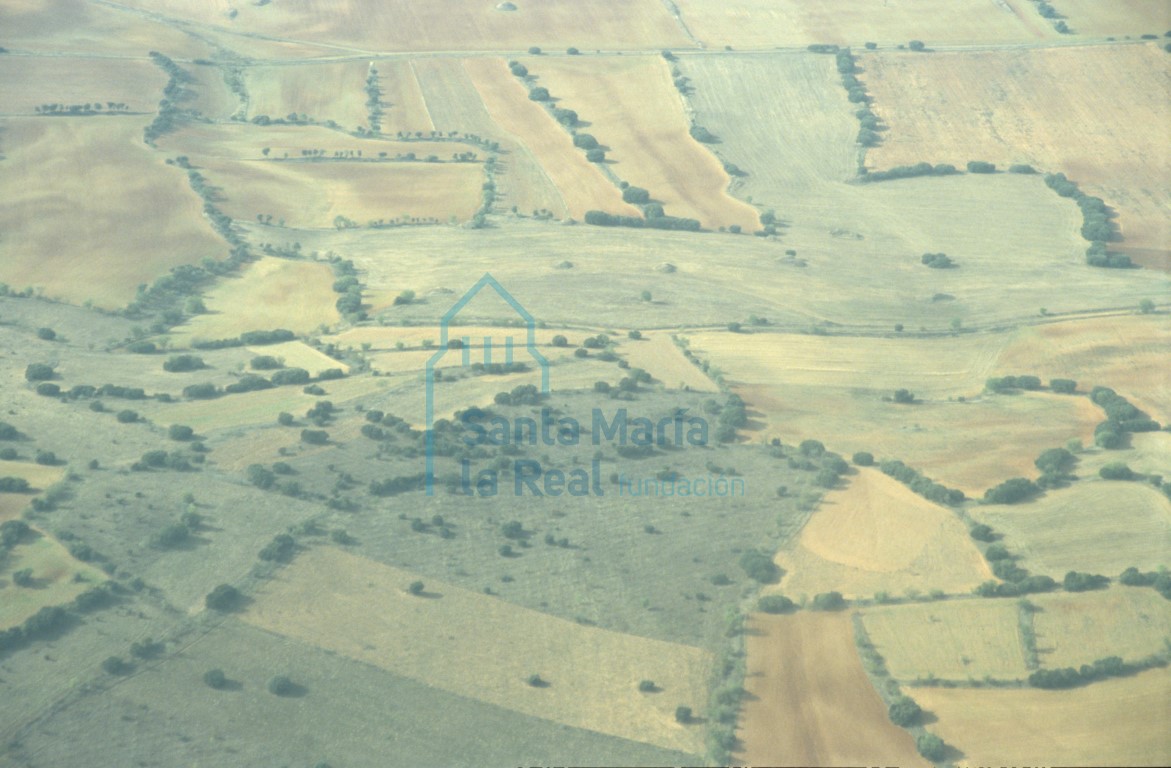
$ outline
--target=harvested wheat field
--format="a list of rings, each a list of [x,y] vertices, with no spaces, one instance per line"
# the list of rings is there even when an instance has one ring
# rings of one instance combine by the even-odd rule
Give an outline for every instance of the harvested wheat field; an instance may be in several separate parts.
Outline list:
[[[909,489],[875,469],[861,467],[845,489],[828,492],[795,541],[777,554],[775,560],[786,571],[779,586],[765,589],[795,597],[835,590],[848,597],[869,597],[880,590],[897,595],[909,590],[941,589],[947,592],[966,592],[992,576],[977,548],[973,545],[962,522],[953,513],[912,493]]]
[[[588,161],[583,150],[574,147],[572,137],[541,104],[530,100],[524,86],[510,73],[505,59],[469,59],[463,62],[468,75],[478,92],[489,115],[501,129],[515,138],[530,151],[559,192],[565,208],[570,216],[580,219],[590,210],[603,210],[621,215],[640,216],[638,209],[622,201],[621,193],[614,183],[603,175],[598,166]]]
[[[1042,172],[1063,172],[1087,193],[1098,196],[1118,211],[1124,246],[1166,250],[1171,239],[1171,156],[1166,150],[1166,125],[1171,124],[1171,78],[1167,74],[1166,53],[1153,43],[1141,45],[964,52],[862,56],[863,77],[874,99],[873,109],[889,127],[880,146],[867,152],[866,165],[875,169],[926,161],[964,166],[970,159],[992,162],[1003,168],[1012,163],[1029,163]]]
[[[380,122],[381,132],[386,135],[396,135],[400,132],[410,133],[421,132],[428,134],[434,129],[414,68],[414,60],[389,59],[372,62],[377,71],[382,113]]]
[[[674,708],[683,703],[701,712],[706,696],[706,679],[711,661],[706,650],[638,637],[581,625],[440,582],[428,582],[424,594],[411,596],[405,588],[418,577],[412,573],[332,549],[316,548],[302,554],[263,588],[243,618],[248,622],[464,696],[569,725],[695,754],[702,752],[702,731],[675,722]],[[640,679],[653,679],[663,690],[651,697],[636,689]],[[548,684],[535,687],[525,682],[534,673]]]
[[[1055,39],[1060,37],[1026,0],[974,0],[959,5],[941,0],[890,0],[880,3],[860,3],[855,0],[831,0],[815,3],[804,3],[797,0],[676,0],[683,22],[709,48],[765,48],[825,43],[860,46],[863,41],[875,41],[886,46],[918,39],[931,44],[1021,41]]]
[[[290,114],[305,115],[308,119],[320,122],[332,120],[350,132],[358,127],[369,128],[366,87],[366,82],[370,69],[370,61],[349,61],[266,67],[250,67],[245,70],[245,86],[249,95],[248,118],[264,115],[274,119],[283,118]]]
[[[0,280],[16,288],[37,287],[47,296],[81,304],[88,300],[103,308],[121,307],[134,298],[137,287],[167,273],[174,266],[225,257],[227,249],[205,220],[200,199],[188,187],[180,170],[165,166],[163,157],[142,143],[142,131],[150,117],[116,118],[20,118],[8,120],[0,140],[4,158],[0,163],[0,197],[5,201],[0,212]]]
[[[1146,483],[1115,481],[1083,480],[1069,488],[1049,491],[1040,499],[1026,504],[978,506],[971,510],[972,516],[1003,534],[1005,547],[1020,557],[1022,565],[1036,572],[1049,575],[1059,580],[1071,569],[1114,577],[1127,567],[1134,566],[1144,570],[1153,570],[1171,561],[1171,501]]]
[[[1160,422],[1171,420],[1171,377],[1167,374],[1171,356],[1171,321],[1166,314],[1122,315],[1071,320],[1027,327],[1015,333],[997,358],[992,375],[1033,374],[1047,381],[1052,378],[1069,378],[1077,380],[1081,391],[1089,392],[1094,386],[1106,386],[1114,389]]]
[[[298,333],[305,333],[336,322],[340,318],[335,306],[337,294],[332,291],[333,273],[328,264],[265,257],[244,267],[239,275],[222,279],[203,297],[208,313],[196,316],[172,332],[172,337],[178,344],[235,337],[246,331],[282,328]]]
[[[731,179],[715,155],[689,135],[690,124],[667,63],[659,57],[641,56],[603,59],[527,58],[523,60],[539,86],[545,86],[559,107],[573,108],[588,125],[579,132],[592,134],[607,151],[608,167],[621,179],[649,191],[651,200],[662,203],[667,215],[697,219],[706,228],[737,225],[750,232],[758,227],[758,213],[753,207],[732,197],[727,192]]]
[[[1128,678],[1106,680],[1072,690],[1051,691],[1031,689],[1015,690],[918,688],[913,696],[923,709],[939,718],[929,729],[964,754],[963,765],[1108,765],[1153,766],[1166,765],[1171,754],[1171,732],[1165,726],[1171,719],[1171,670],[1156,668]]]
[[[1091,0],[1061,0],[1059,11],[1075,34],[1082,36],[1114,35],[1119,36],[1137,36],[1147,33],[1161,35],[1171,27],[1171,8],[1158,0],[1115,0],[1107,5]]]
[[[1019,626],[1017,603],[1010,600],[966,599],[869,608],[863,610],[863,622],[870,639],[893,677],[904,683],[927,677],[958,681],[982,680],[987,676],[998,679],[1024,679],[1028,674]]]
[[[4,45],[11,49],[24,49],[36,52],[55,53],[67,52],[89,54],[99,53],[145,58],[149,50],[161,50],[173,57],[201,57],[211,53],[211,47],[204,42],[168,24],[116,8],[82,0],[8,0],[0,9],[0,29],[4,30]]]
[[[1171,603],[1152,589],[1115,585],[1106,590],[1075,594],[1057,594],[1037,595],[1029,598],[1039,609],[1032,615],[1040,664],[1045,668],[1076,667],[1110,656],[1119,656],[1131,663],[1167,649],[1165,643],[1171,639]]]
[[[746,689],[749,695],[742,709],[738,735],[743,745],[735,763],[751,766],[796,765],[877,765],[928,766],[916,752],[911,735],[888,721],[887,708],[868,680],[854,645],[851,621],[846,613],[823,614],[803,612],[789,616],[753,615],[748,624]]]

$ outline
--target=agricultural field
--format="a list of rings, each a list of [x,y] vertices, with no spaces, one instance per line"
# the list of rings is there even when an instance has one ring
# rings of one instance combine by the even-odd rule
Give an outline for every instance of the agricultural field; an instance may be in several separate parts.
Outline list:
[[[638,209],[622,201],[619,189],[593,164],[586,160],[584,152],[573,146],[572,137],[540,104],[529,99],[524,87],[510,72],[504,59],[470,59],[465,62],[465,68],[488,113],[501,130],[517,138],[531,153],[560,194],[562,205],[552,210],[561,209],[579,220],[590,210],[603,210],[622,215],[638,215]]]
[[[224,280],[203,298],[208,312],[196,316],[186,324],[175,329],[172,336],[178,345],[197,340],[233,338],[249,330],[267,330],[283,328],[299,333],[312,331],[323,325],[332,325],[340,318],[334,305],[338,295],[332,291],[333,275],[328,264],[266,257],[246,267],[241,275]]]
[[[575,45],[582,49],[655,49],[688,43],[684,33],[663,5],[653,0],[637,0],[622,4],[609,2],[584,8],[557,4],[523,4],[510,11],[491,3],[475,3],[470,0],[441,0],[422,7],[384,6],[368,0],[351,0],[343,4],[313,2],[290,6],[278,4],[232,7],[230,16],[227,4],[193,5],[185,0],[133,0],[125,5],[149,10],[194,23],[197,28],[225,28],[239,35],[315,44],[359,54],[406,51],[522,50],[534,45],[557,49]]]
[[[913,696],[923,709],[939,718],[929,729],[962,752],[965,760],[974,765],[1091,764],[1162,765],[1171,751],[1171,735],[1164,726],[1171,715],[1167,695],[1171,674],[1167,669],[1150,670],[1131,677],[1102,681],[1086,687],[1065,691],[925,688],[916,689]]]
[[[670,335],[661,333],[645,334],[641,340],[624,343],[621,348],[631,366],[644,369],[669,388],[688,389],[701,392],[718,392],[717,384],[687,359]]]
[[[124,110],[137,113],[152,113],[168,77],[148,60],[38,56],[2,56],[0,60],[0,114],[7,116],[29,116],[37,113],[42,105],[57,104],[64,106],[96,103],[98,111],[108,111],[107,104],[126,105]],[[79,118],[53,118],[74,120]]]
[[[301,555],[296,564],[272,581],[245,615],[245,620],[266,630],[291,636],[454,693],[571,726],[690,753],[703,751],[697,730],[675,722],[672,714],[677,705],[703,701],[710,658],[700,649],[586,627],[442,583],[432,583],[423,595],[411,595],[405,590],[417,575],[333,550],[315,549]],[[653,679],[663,692],[650,697],[637,689],[639,679]],[[536,672],[549,684],[533,688],[525,679]],[[437,640],[445,645],[445,654],[434,653]],[[463,664],[450,664],[452,657],[463,659]]]
[[[979,396],[985,379],[1007,337],[988,335],[943,339],[887,339],[758,333],[750,335],[713,332],[688,335],[693,353],[710,364],[761,417],[761,436],[799,443],[803,439],[817,439],[844,455],[866,450],[879,459],[898,459],[938,481],[974,496],[1009,477],[1033,472],[1032,462],[1041,451],[1076,439],[1091,442],[1094,425],[1103,419],[1101,410],[1086,398],[1037,393],[1014,396]],[[895,389],[908,388],[918,400],[910,405],[888,402]]]
[[[909,766],[929,766],[915,751],[912,736],[890,723],[884,703],[871,686],[855,650],[850,619],[845,613],[827,614],[806,613],[785,617],[753,615],[747,640],[748,668],[745,684],[750,696],[742,714],[738,736],[743,745],[736,759],[750,765],[776,764],[778,760],[809,765],[886,764]]]
[[[212,50],[208,44],[174,27],[151,18],[114,7],[81,0],[19,0],[5,4],[0,10],[0,28],[4,29],[4,44],[11,50],[30,51],[49,54],[63,53],[84,54],[103,53],[128,58],[142,58],[150,50],[166,50],[173,56],[192,57],[207,56]]]
[[[1087,480],[1068,488],[1050,491],[1042,498],[1026,504],[981,506],[972,508],[972,516],[1003,534],[1003,543],[1013,553],[1020,556],[1022,565],[1034,571],[1059,579],[1069,570],[1099,574],[1114,578],[1126,568],[1134,566],[1144,570],[1154,570],[1166,564],[1171,541],[1171,504],[1166,497],[1145,483]]]
[[[839,0],[814,4],[802,3],[797,0],[736,0],[730,3],[711,0],[677,0],[676,4],[688,29],[708,49],[718,49],[729,45],[736,49],[833,43],[860,46],[863,41],[874,41],[885,47],[918,39],[931,44],[1029,42],[1058,39],[1058,35],[1027,0],[978,0],[959,7],[941,0],[914,2],[903,0],[878,4]]]
[[[1107,7],[1090,0],[1060,0],[1059,11],[1075,34],[1082,36],[1116,35],[1128,40],[1143,34],[1156,34],[1162,36],[1171,26],[1171,12],[1162,4],[1145,0],[1119,0]]]
[[[667,215],[697,219],[706,228],[714,229],[736,225],[751,232],[759,223],[756,210],[726,194],[731,180],[716,157],[704,146],[688,135],[689,121],[674,85],[669,64],[658,57],[639,56],[619,59],[527,58],[521,59],[539,85],[547,88],[559,107],[573,108],[589,126],[582,132],[589,132],[607,151],[607,166],[618,178],[649,191],[651,199],[662,204]]]
[[[274,119],[283,118],[290,114],[303,115],[317,122],[332,120],[350,132],[357,127],[369,128],[366,85],[371,62],[349,61],[349,62],[267,67],[250,67],[245,70],[244,85],[248,94],[248,119],[263,115]]]
[[[496,123],[488,110],[486,99],[492,98],[492,94],[483,95],[472,81],[469,70],[460,59],[438,58],[415,59],[410,62],[411,72],[419,87],[429,119],[437,131],[475,134],[500,145],[500,153],[497,174],[497,202],[493,208],[498,212],[510,211],[513,206],[522,214],[544,210],[558,217],[566,215],[565,203],[543,164],[521,138],[513,135]],[[492,69],[491,59],[474,68],[481,70],[485,68]],[[551,134],[542,131],[542,137],[550,138]]]
[[[381,133],[388,135],[397,135],[400,131],[407,133],[423,132],[428,134],[436,128],[433,124],[416,75],[415,60],[385,59],[372,62],[377,70],[380,93],[380,105],[383,111],[381,118]]]
[[[862,615],[864,626],[875,649],[883,658],[890,675],[904,683],[919,679],[935,678],[955,681],[982,680],[986,677],[1013,680],[1027,677],[1026,657],[1019,630],[1018,608],[1014,600],[965,599],[867,608]]]
[[[0,215],[0,280],[16,288],[34,287],[47,297],[111,308],[123,306],[134,297],[137,286],[165,274],[171,267],[226,256],[227,248],[203,219],[201,200],[187,187],[179,170],[166,167],[162,159],[142,143],[142,130],[150,119],[139,117],[58,119],[33,117],[7,120],[0,142],[5,173],[0,174],[0,194],[6,202]],[[86,167],[85,175],[74,174],[76,167]]]
[[[1122,245],[1137,250],[1135,255],[1166,251],[1170,232],[1167,213],[1171,200],[1171,165],[1166,154],[1149,152],[1164,137],[1162,126],[1171,121],[1171,82],[1166,75],[1166,52],[1151,43],[1140,45],[1040,48],[1006,52],[984,51],[862,56],[863,79],[874,98],[873,109],[888,127],[880,146],[867,152],[866,166],[879,169],[919,162],[965,164],[972,159],[992,162],[1003,168],[1014,163],[1030,164],[1043,173],[1063,172],[1089,195],[1097,195],[1117,211]],[[939,83],[949,83],[946,98],[940,96]]]
[[[1076,667],[1113,654],[1131,662],[1138,661],[1165,650],[1165,644],[1171,637],[1171,611],[1165,599],[1150,589],[1116,585],[1106,590],[1074,595],[1051,594],[1034,596],[1029,600],[1039,608],[1032,614],[1039,661],[1046,668]]]
[[[777,587],[766,587],[766,591],[777,591],[793,598],[836,590],[848,597],[870,598],[879,591],[898,596],[909,590],[939,589],[948,592],[966,592],[990,577],[990,572],[961,522],[951,512],[920,497],[876,469],[860,468],[844,489],[828,492],[795,541],[780,550],[775,560],[784,573]]]
[[[1114,389],[1160,422],[1171,420],[1171,381],[1167,375],[1167,350],[1171,343],[1171,324],[1165,314],[1137,315],[1129,314],[1068,320],[1019,329],[1002,349],[990,374],[995,376],[1025,373],[1041,376],[1045,382],[1052,378],[1072,378],[1079,382],[1079,389],[1089,392],[1094,386],[1106,386]]]

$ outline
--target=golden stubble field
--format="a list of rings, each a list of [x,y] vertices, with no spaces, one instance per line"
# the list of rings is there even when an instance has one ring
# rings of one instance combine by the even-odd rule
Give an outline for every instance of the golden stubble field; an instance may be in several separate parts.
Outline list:
[[[1112,765],[1150,766],[1165,765],[1171,752],[1171,732],[1165,727],[1171,716],[1171,670],[1156,668],[1128,678],[1104,680],[1082,688],[1054,691],[1031,689],[1020,690],[920,688],[913,695],[922,708],[939,718],[929,729],[964,753],[965,765]]]
[[[250,67],[245,70],[244,81],[249,98],[247,118],[264,115],[274,119],[286,117],[289,113],[304,114],[309,118],[321,122],[333,120],[346,130],[351,131],[358,127],[369,128],[365,86],[371,62],[361,61],[321,62],[312,64]]]
[[[730,178],[715,155],[688,134],[690,124],[682,100],[673,83],[669,65],[658,55],[599,59],[584,57],[541,58],[526,57],[522,60],[539,85],[546,87],[559,106],[575,109],[582,120],[590,124],[579,132],[591,133],[607,150],[611,170],[621,179],[649,191],[651,199],[662,203],[667,215],[698,219],[705,228],[739,225],[747,232],[758,228],[757,210],[727,194]]]
[[[785,572],[778,586],[765,588],[766,592],[780,592],[795,599],[833,590],[851,598],[868,598],[881,591],[897,596],[913,588],[921,593],[933,588],[950,592],[966,592],[991,577],[991,572],[969,537],[963,522],[950,511],[912,493],[909,489],[873,468],[859,468],[845,488],[828,492],[795,541],[783,546],[774,559]]]
[[[423,595],[411,596],[406,589],[418,575],[334,549],[316,548],[303,553],[264,587],[242,618],[249,623],[467,697],[564,724],[695,754],[702,753],[702,727],[679,725],[674,718],[675,706],[687,705],[702,717],[711,657],[702,649],[585,626],[440,582],[428,581]],[[651,695],[636,690],[641,679],[652,679],[662,690]],[[526,679],[537,673],[548,685],[533,688]]]
[[[129,111],[154,113],[168,76],[148,59],[122,59],[99,57],[49,56],[0,56],[0,113],[7,115],[34,115],[36,107],[50,103],[62,105],[97,103],[105,113],[109,102],[126,104]],[[76,118],[53,118],[70,120]]]
[[[877,113],[889,127],[880,146],[867,152],[866,165],[878,169],[924,161],[962,166],[970,160],[984,160],[998,164],[1029,163],[1042,172],[1063,172],[1087,193],[1099,196],[1118,211],[1124,246],[1165,253],[1171,240],[1171,153],[1167,153],[1166,125],[1171,124],[1171,78],[1166,65],[1167,53],[1152,43],[1140,45],[1110,45],[1017,50],[862,55],[860,64]]]
[[[1003,543],[1013,553],[1021,557],[1021,564],[1035,572],[1049,575],[1059,580],[1070,570],[1100,574],[1114,578],[1130,565],[1149,571],[1167,564],[1171,546],[1171,501],[1149,485],[1141,482],[1101,481],[1095,479],[1081,481],[1069,488],[1048,491],[1042,498],[1026,504],[977,506],[970,511],[974,519],[989,525],[1004,536]]]
[[[1018,610],[1015,600],[971,599],[866,608],[863,612],[863,623],[876,650],[884,659],[891,676],[904,682],[932,676],[949,680],[981,680],[986,676],[999,679],[1024,679],[1028,674],[1018,619]]]
[[[204,219],[201,200],[189,189],[181,171],[165,166],[163,157],[142,143],[142,131],[150,117],[30,118],[6,120],[2,141],[4,156],[0,178],[0,233],[0,280],[16,288],[39,287],[45,296],[109,308],[120,307],[134,298],[136,288],[166,273],[172,266],[225,257],[227,248]]]
[[[850,617],[845,613],[824,614],[803,612],[790,616],[753,615],[748,623],[747,646],[746,702],[742,709],[738,735],[742,743],[735,762],[747,765],[880,765],[929,766],[917,753],[911,735],[889,721],[886,707],[866,676],[854,644]]]

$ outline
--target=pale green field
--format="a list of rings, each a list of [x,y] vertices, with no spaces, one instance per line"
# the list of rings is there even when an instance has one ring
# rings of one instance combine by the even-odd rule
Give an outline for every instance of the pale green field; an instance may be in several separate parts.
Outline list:
[[[1067,594],[1036,595],[1028,599],[1041,608],[1033,616],[1040,664],[1044,667],[1056,668],[1070,666],[1076,667],[1109,656],[1120,656],[1127,661],[1139,661],[1149,655],[1166,651],[1166,642],[1171,641],[1171,603],[1150,588],[1115,585],[1107,590],[1073,595]]]

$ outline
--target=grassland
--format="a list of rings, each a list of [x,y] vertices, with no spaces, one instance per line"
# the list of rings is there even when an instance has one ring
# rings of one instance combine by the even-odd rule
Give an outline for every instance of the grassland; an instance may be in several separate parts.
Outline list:
[[[714,0],[678,0],[677,5],[689,30],[710,49],[730,45],[737,49],[829,43],[860,46],[863,41],[875,41],[885,46],[917,39],[935,43],[964,42],[1019,42],[1058,38],[1057,33],[1036,12],[1026,0],[1010,0],[1000,3],[989,0],[967,3],[959,8],[942,0],[912,3],[905,1],[861,5],[845,0],[808,4],[793,0],[739,0],[727,3]]]
[[[743,708],[738,735],[744,745],[736,760],[752,765],[770,765],[783,763],[820,764],[895,764],[909,766],[928,765],[917,755],[910,735],[889,722],[884,704],[868,681],[854,646],[849,616],[842,614],[801,613],[793,616],[752,616],[747,641],[748,665],[745,686],[750,695]]]
[[[1124,245],[1165,251],[1169,236],[1167,209],[1171,201],[1167,153],[1150,154],[1149,148],[1161,142],[1162,126],[1171,121],[1171,85],[1165,76],[1165,53],[1154,44],[1139,45],[1033,49],[1008,52],[942,52],[930,55],[867,55],[860,59],[876,112],[889,127],[881,145],[867,153],[867,166],[881,168],[923,161],[961,165],[970,160],[986,160],[1004,167],[1011,163],[1029,163],[1044,172],[1063,172],[1088,194],[1099,196],[1116,209]],[[946,99],[940,96],[940,83],[949,83]]]
[[[877,470],[862,468],[845,489],[829,492],[795,541],[780,550],[775,561],[786,572],[778,587],[766,587],[794,598],[835,590],[849,597],[870,597],[881,590],[897,596],[907,590],[941,589],[950,592],[967,591],[991,576],[977,549],[972,544],[962,523],[949,511],[923,499]]]
[[[525,88],[511,73],[504,59],[467,59],[465,68],[488,113],[500,128],[517,139],[532,155],[559,192],[563,208],[571,216],[581,220],[588,210],[604,210],[624,215],[640,216],[638,209],[622,201],[620,191],[595,165],[587,161],[583,151],[574,147],[571,136],[540,104],[529,99]]]
[[[923,688],[915,691],[916,702],[939,719],[929,729],[963,752],[964,760],[974,765],[1027,764],[1093,764],[1162,765],[1171,749],[1171,737],[1164,726],[1169,715],[1167,695],[1171,672],[1163,669],[1144,672],[1133,677],[1103,681],[1087,687],[1063,691]]]
[[[1051,491],[1035,502],[1016,506],[993,505],[972,509],[972,516],[1004,534],[1004,544],[1021,558],[1022,566],[1059,578],[1071,570],[1101,574],[1114,577],[1127,567],[1135,566],[1145,570],[1153,570],[1166,563],[1171,544],[1171,501],[1147,484],[1104,481],[1083,481],[1070,488]]]
[[[321,122],[331,119],[349,131],[358,127],[369,128],[365,89],[370,62],[348,61],[269,67],[250,67],[245,70],[244,84],[249,97],[247,118],[263,115],[276,119],[294,113]]]
[[[1092,36],[1113,35],[1130,37],[1148,33],[1161,35],[1171,27],[1171,12],[1162,4],[1145,0],[1119,0],[1107,7],[1089,0],[1061,0],[1060,13],[1065,17],[1070,28],[1079,36]]]
[[[142,142],[142,129],[149,120],[139,117],[110,118],[24,118],[7,120],[3,137],[4,173],[0,175],[0,194],[6,202],[0,214],[0,280],[16,287],[37,287],[47,296],[105,307],[120,307],[133,298],[138,285],[153,281],[173,266],[224,256],[227,249],[203,219],[201,201],[186,187],[179,170],[170,168]],[[85,174],[74,173],[79,166],[87,169]]]
[[[267,630],[289,635],[454,693],[568,725],[690,753],[702,752],[699,730],[674,722],[675,705],[703,702],[710,658],[703,650],[583,626],[442,583],[433,583],[421,598],[405,592],[415,574],[332,550],[313,550],[302,555],[263,591],[244,619]],[[636,690],[639,679],[653,679],[664,691],[651,697]],[[549,685],[533,688],[525,679],[537,672]],[[435,654],[436,641],[445,646],[443,654]]]
[[[1166,643],[1171,637],[1171,608],[1168,601],[1152,590],[1114,585],[1107,590],[1074,595],[1066,594],[1039,595],[1029,599],[1040,609],[1033,614],[1039,659],[1043,667],[1076,667],[1110,656],[1119,656],[1128,661],[1137,661],[1166,650]]]
[[[628,57],[596,60],[569,57],[556,59],[523,59],[530,72],[558,101],[559,106],[574,108],[589,125],[586,131],[595,136],[600,144],[607,147],[608,166],[621,179],[649,191],[652,200],[662,203],[668,215],[697,219],[707,229],[737,225],[750,232],[757,227],[757,211],[726,194],[731,180],[716,157],[688,134],[690,125],[666,62],[657,57]]]
[[[862,613],[865,628],[891,675],[902,682],[931,677],[950,680],[981,680],[987,676],[999,679],[1023,679],[1029,674],[1019,631],[1018,610],[1015,601],[970,599],[869,608]]]
[[[106,579],[106,575],[93,566],[82,563],[71,556],[63,545],[38,531],[36,539],[14,546],[0,564],[0,629],[16,626],[45,606],[67,604],[81,593]],[[30,568],[32,580],[29,586],[18,586],[11,581],[13,573]]]
[[[296,333],[307,332],[337,322],[339,316],[334,306],[337,296],[332,290],[333,275],[327,264],[266,257],[246,267],[238,277],[230,277],[216,285],[204,298],[208,313],[197,316],[171,334],[177,343],[235,337],[248,330],[289,329]]]

